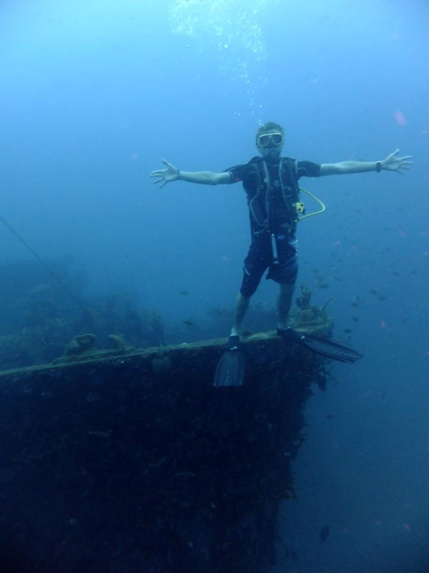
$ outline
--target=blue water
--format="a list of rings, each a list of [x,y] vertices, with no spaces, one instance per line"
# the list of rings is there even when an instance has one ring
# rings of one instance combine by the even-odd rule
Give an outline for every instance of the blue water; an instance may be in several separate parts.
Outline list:
[[[279,565],[278,572],[302,573],[419,572],[428,571],[429,499],[428,277],[429,244],[427,223],[429,180],[429,6],[422,0],[326,0],[323,4],[314,0],[211,0],[84,0],[16,0],[0,4],[1,197],[0,213],[45,260],[56,259],[70,253],[88,276],[87,296],[126,293],[143,308],[158,308],[168,329],[189,319],[203,332],[210,308],[230,308],[238,289],[249,238],[246,202],[241,186],[206,187],[177,182],[158,190],[147,176],[166,158],[183,170],[222,170],[255,156],[254,133],[261,121],[278,121],[286,130],[285,155],[322,163],[351,159],[380,160],[396,149],[413,156],[414,166],[405,176],[384,172],[303,181],[304,186],[321,197],[328,207],[324,215],[302,221],[299,232],[301,266],[299,280],[314,289],[314,303],[322,304],[331,297],[337,337],[349,340],[366,355],[357,365],[335,367],[338,384],[315,394],[307,406],[307,440],[295,465],[298,498],[284,507],[282,534],[296,559]],[[1,262],[27,260],[32,256],[5,225],[0,225]],[[274,307],[275,285],[264,282],[251,302]],[[322,544],[318,534],[326,523],[331,533]]]

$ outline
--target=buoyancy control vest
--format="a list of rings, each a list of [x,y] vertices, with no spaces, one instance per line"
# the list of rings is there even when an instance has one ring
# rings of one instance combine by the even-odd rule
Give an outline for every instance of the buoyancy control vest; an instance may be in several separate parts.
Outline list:
[[[294,159],[282,157],[278,164],[269,165],[262,157],[255,157],[249,163],[255,168],[249,170],[243,180],[243,185],[247,195],[252,232],[258,234],[265,232],[274,233],[295,233],[298,218],[297,213],[297,203],[299,203],[299,188],[297,176],[297,163]]]

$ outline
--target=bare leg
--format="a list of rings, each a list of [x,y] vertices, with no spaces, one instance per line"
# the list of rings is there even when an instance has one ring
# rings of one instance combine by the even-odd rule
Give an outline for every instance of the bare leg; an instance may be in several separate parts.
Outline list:
[[[287,321],[289,312],[291,307],[294,290],[294,284],[280,284],[280,290],[277,301],[278,323],[277,325],[279,329],[284,330],[288,329],[288,323]]]
[[[234,318],[233,325],[231,331],[231,336],[238,336],[240,330],[241,324],[248,309],[250,299],[245,297],[239,292],[236,297],[234,313]]]

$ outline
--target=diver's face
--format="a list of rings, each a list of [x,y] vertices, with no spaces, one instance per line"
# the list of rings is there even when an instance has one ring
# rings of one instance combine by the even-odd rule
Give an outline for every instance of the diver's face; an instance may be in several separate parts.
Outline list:
[[[272,163],[277,161],[280,157],[283,149],[284,139],[283,134],[275,129],[270,131],[264,132],[258,136],[257,144],[257,148],[262,157],[268,162]]]

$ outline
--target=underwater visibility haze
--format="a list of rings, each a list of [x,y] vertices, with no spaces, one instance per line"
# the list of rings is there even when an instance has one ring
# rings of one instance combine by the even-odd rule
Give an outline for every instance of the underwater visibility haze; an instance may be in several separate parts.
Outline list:
[[[178,181],[159,189],[148,176],[166,159],[184,171],[220,171],[256,156],[255,133],[261,122],[276,121],[285,128],[284,156],[320,163],[333,163],[348,160],[380,161],[396,150],[413,157],[413,167],[403,175],[386,171],[303,180],[302,185],[325,202],[326,212],[300,222],[298,232],[300,269],[297,283],[309,286],[318,307],[330,301],[335,338],[359,349],[365,357],[353,366],[334,365],[336,384],[314,394],[306,408],[307,437],[294,466],[297,498],[284,504],[282,532],[289,558],[278,564],[277,573],[366,572],[424,573],[429,570],[429,487],[429,338],[428,333],[429,263],[429,4],[422,0],[327,0],[322,3],[312,0],[119,0],[0,1],[1,195],[0,203],[1,337],[29,322],[28,305],[49,288],[51,278],[37,255],[60,275],[79,300],[97,303],[114,298],[121,312],[130,307],[162,316],[166,344],[229,335],[231,313],[250,239],[246,198],[241,185],[201,186]],[[274,316],[276,285],[263,280],[252,301],[247,326],[252,330],[275,328],[257,318]],[[79,311],[73,298],[64,293],[60,303],[71,313]],[[19,273],[29,264],[31,284]],[[318,208],[305,198],[309,212]]]

